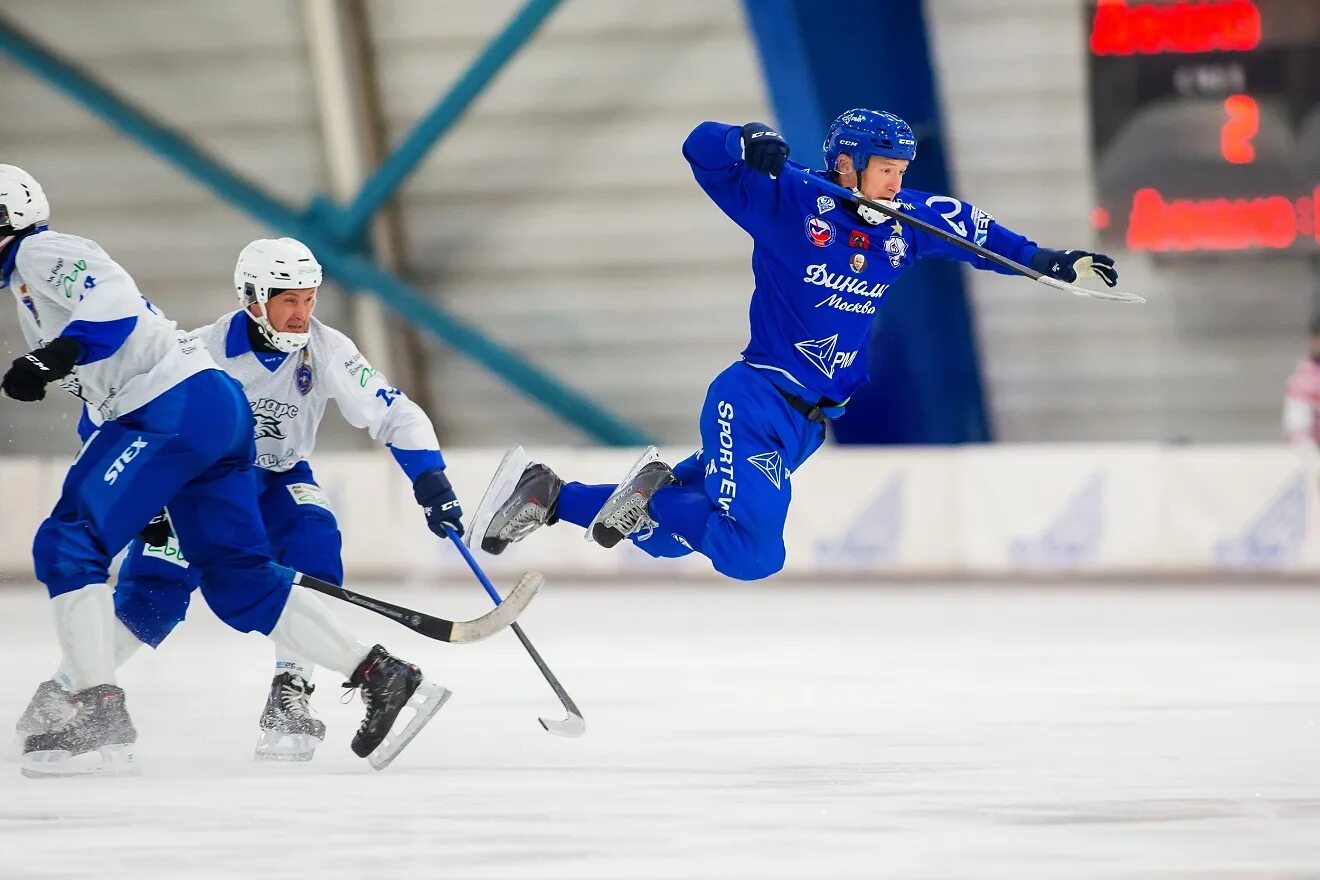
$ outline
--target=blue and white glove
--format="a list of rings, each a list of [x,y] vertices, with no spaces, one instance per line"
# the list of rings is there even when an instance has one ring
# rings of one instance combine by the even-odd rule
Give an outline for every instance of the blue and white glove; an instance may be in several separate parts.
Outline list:
[[[749,169],[776,178],[782,171],[789,155],[789,146],[780,134],[764,123],[753,122],[742,125],[741,136],[743,160]]]
[[[1113,259],[1107,255],[1089,252],[1080,249],[1054,250],[1040,247],[1031,257],[1030,264],[1032,268],[1045,275],[1067,283],[1074,283],[1082,278],[1095,277],[1111,288],[1117,286],[1118,274]]]
[[[428,525],[432,532],[441,537],[448,537],[447,524],[460,536],[465,532],[461,520],[463,512],[450,482],[443,468],[434,468],[419,475],[413,484],[415,500],[423,507]]]

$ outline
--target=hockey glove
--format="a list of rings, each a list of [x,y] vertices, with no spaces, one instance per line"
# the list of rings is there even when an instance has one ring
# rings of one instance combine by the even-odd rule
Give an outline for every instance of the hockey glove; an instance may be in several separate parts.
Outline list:
[[[451,526],[460,537],[464,531],[461,521],[463,512],[448,478],[443,468],[434,468],[419,475],[413,484],[415,499],[423,507],[429,528],[438,536],[449,537],[445,525]]]
[[[1113,259],[1107,255],[1089,252],[1080,249],[1058,250],[1039,248],[1030,260],[1031,267],[1048,276],[1067,283],[1073,283],[1084,277],[1096,277],[1111,289],[1117,285],[1118,275]]]
[[[156,516],[151,519],[138,535],[141,540],[150,547],[157,548],[165,547],[170,539],[174,534],[166,509],[162,509]]]
[[[749,169],[776,178],[782,171],[790,152],[788,144],[778,133],[764,123],[752,122],[741,127],[741,135],[743,159]]]
[[[82,348],[76,340],[58,336],[48,344],[14,360],[0,383],[0,387],[6,395],[15,400],[31,402],[42,400],[45,396],[45,385],[64,378],[72,371],[82,353]]]

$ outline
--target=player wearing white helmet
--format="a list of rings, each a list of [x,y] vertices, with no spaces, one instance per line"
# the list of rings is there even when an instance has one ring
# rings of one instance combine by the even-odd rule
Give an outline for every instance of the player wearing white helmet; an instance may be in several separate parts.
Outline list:
[[[379,645],[369,648],[344,629],[311,590],[294,582],[297,571],[276,563],[265,540],[266,527],[252,477],[255,448],[252,409],[237,382],[220,371],[206,346],[183,334],[141,294],[129,274],[91,240],[48,230],[49,206],[36,180],[19,168],[0,165],[0,287],[14,291],[20,327],[32,350],[13,362],[0,380],[0,391],[18,401],[39,401],[54,381],[83,399],[93,429],[70,468],[52,514],[41,524],[33,544],[34,571],[51,596],[73,712],[24,741],[23,773],[42,776],[133,771],[136,734],[116,679],[116,653],[135,637],[117,621],[108,582],[110,561],[165,505],[211,609],[234,629],[265,633],[300,657],[338,671],[362,691],[367,715],[352,744],[355,753],[383,767],[433,715],[449,693]],[[246,343],[246,317],[238,314],[238,343]],[[298,332],[278,325],[271,311],[266,320],[278,333]],[[398,718],[407,705],[418,712],[410,722]],[[295,363],[291,382],[302,383]]]
[[[461,533],[461,509],[448,480],[433,426],[423,411],[368,364],[351,340],[313,317],[322,276],[321,266],[308,248],[293,238],[255,240],[242,249],[233,279],[240,308],[188,336],[201,343],[222,368],[241,383],[254,417],[259,505],[277,562],[335,584],[342,584],[341,535],[330,503],[313,475],[309,460],[327,401],[333,399],[347,420],[387,445],[411,481],[432,529],[443,537],[446,524]],[[115,595],[117,617],[135,638],[122,648],[120,662],[142,643],[157,647],[182,619],[200,579],[171,531],[164,511],[132,546],[119,572]],[[261,718],[255,756],[263,760],[311,760],[326,728],[310,709],[312,661],[277,641],[275,673]],[[60,712],[68,671],[62,669],[40,687],[19,722],[20,734],[41,733]]]

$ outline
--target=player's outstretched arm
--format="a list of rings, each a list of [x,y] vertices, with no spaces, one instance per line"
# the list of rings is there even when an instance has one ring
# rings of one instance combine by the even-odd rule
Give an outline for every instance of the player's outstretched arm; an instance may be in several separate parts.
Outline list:
[[[692,168],[695,180],[722,211],[753,237],[757,235],[763,223],[776,212],[781,204],[779,181],[790,152],[788,144],[771,126],[760,122],[750,122],[740,127],[706,120],[695,127],[684,142],[683,155]]]
[[[446,526],[463,535],[462,510],[447,474],[434,427],[424,411],[369,364],[351,340],[343,334],[326,326],[326,339],[332,349],[329,353],[331,393],[346,420],[357,427],[366,429],[371,437],[387,446],[413,486],[415,499],[422,508],[429,528],[440,537],[447,537]]]

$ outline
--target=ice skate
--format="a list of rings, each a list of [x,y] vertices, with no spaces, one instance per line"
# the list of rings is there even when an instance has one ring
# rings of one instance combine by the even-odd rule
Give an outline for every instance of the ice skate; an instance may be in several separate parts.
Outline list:
[[[48,679],[40,683],[24,711],[16,723],[16,733],[21,741],[32,735],[51,732],[72,718],[75,712],[75,707],[71,701],[69,692],[53,679]]]
[[[671,467],[659,460],[659,453],[655,447],[648,447],[598,512],[586,532],[586,539],[607,548],[613,547],[625,538],[639,532],[651,533],[656,525],[649,512],[650,500],[658,489],[676,481]]]
[[[343,687],[360,689],[367,715],[350,745],[358,757],[367,757],[374,769],[384,769],[412,740],[451,696],[449,689],[428,682],[418,667],[392,656],[380,645],[375,645]],[[402,723],[398,718],[404,708],[413,710],[413,719]]]
[[[310,761],[318,745],[324,741],[326,729],[324,722],[315,717],[309,705],[309,698],[315,688],[299,675],[288,671],[274,676],[266,705],[259,721],[260,733],[254,753],[254,759],[277,761]]]
[[[563,482],[547,465],[533,462],[520,445],[507,452],[470,522],[466,538],[470,542],[473,536],[480,536],[480,548],[486,552],[495,555],[502,553],[509,544],[521,540],[542,525],[553,525],[557,520],[557,501]]]
[[[52,731],[29,736],[25,742],[21,771],[27,777],[45,777],[91,775],[128,775],[137,773],[134,752],[136,731],[126,710],[124,690],[114,685],[102,684],[77,692],[70,697],[75,709],[72,717]]]

